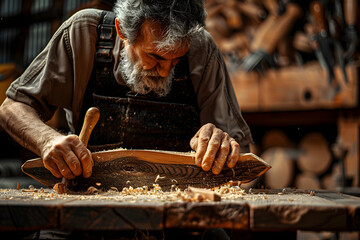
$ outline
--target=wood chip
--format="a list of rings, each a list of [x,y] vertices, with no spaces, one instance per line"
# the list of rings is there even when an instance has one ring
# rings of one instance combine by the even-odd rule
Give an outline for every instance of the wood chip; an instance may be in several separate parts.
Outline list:
[[[64,183],[59,182],[61,183],[56,183],[53,188],[53,190],[54,190],[59,194],[64,194],[65,192],[65,188]]]
[[[203,200],[208,199],[206,200],[215,201],[221,201],[221,196],[216,193],[213,191],[206,189],[196,188],[192,187],[188,187],[188,192],[186,193],[194,198],[199,198],[197,199],[203,198]],[[197,196],[200,195],[202,196]]]

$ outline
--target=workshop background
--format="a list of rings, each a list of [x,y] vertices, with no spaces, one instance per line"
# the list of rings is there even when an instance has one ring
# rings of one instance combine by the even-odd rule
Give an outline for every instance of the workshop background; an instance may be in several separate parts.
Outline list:
[[[257,181],[243,186],[258,188],[278,188],[293,187],[303,189],[324,189],[335,190],[360,196],[359,129],[360,120],[359,101],[359,78],[360,54],[358,40],[359,35],[358,0],[319,0],[313,1],[259,0],[206,0],[206,6],[208,14],[206,24],[208,29],[224,55],[239,104],[255,138],[250,150],[272,165],[272,169]],[[75,12],[83,8],[92,7],[111,10],[114,0],[0,0],[0,104],[5,97],[5,92],[10,83],[19,76],[35,57],[45,46],[60,24]],[[21,173],[20,166],[26,160],[37,156],[18,145],[0,128],[0,188],[14,188],[19,181],[22,185],[37,184]],[[48,124],[60,130],[66,129],[62,111],[58,112]]]

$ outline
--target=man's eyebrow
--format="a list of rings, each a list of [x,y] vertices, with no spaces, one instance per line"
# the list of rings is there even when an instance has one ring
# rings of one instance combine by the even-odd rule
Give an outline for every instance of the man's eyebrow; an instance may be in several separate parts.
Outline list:
[[[159,55],[154,53],[149,53],[149,54],[157,59],[162,60],[166,60],[166,59]]]

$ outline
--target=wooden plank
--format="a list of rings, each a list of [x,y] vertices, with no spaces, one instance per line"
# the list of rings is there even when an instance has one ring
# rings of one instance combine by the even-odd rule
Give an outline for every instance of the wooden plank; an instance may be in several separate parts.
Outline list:
[[[243,110],[248,112],[261,111],[285,111],[322,109],[351,108],[357,106],[358,84],[357,65],[347,65],[346,70],[349,80],[348,84],[344,81],[341,69],[337,66],[334,67],[335,77],[333,86],[329,85],[327,73],[317,62],[312,62],[301,67],[291,66],[278,69],[270,69],[266,71],[260,76],[254,71],[247,73],[239,71],[232,73],[231,77],[235,92],[240,106]],[[334,90],[338,86],[340,86],[339,91]]]
[[[24,196],[20,191],[12,189],[14,190],[3,192],[5,191],[0,191],[0,231],[32,231],[44,229],[58,228],[59,211],[57,210],[65,203],[72,200],[58,199],[53,199],[49,200],[43,199],[33,199],[32,193]]]
[[[238,200],[235,202],[230,201],[212,202],[190,203],[178,203],[166,204],[165,209],[165,227],[168,228],[226,228],[247,230],[248,226],[249,212],[244,200]]]
[[[151,203],[134,203],[98,200],[77,200],[63,205],[60,211],[61,216],[60,223],[60,228],[66,230],[97,231],[105,231],[110,230],[114,231],[123,230],[159,230],[163,229],[163,204]]]
[[[250,230],[262,231],[293,230],[309,230],[320,231],[329,230],[333,231],[338,230],[346,230],[351,229],[353,224],[348,222],[348,213],[347,206],[343,204],[334,203],[331,199],[325,199],[323,196],[329,192],[323,191],[322,195],[318,195],[319,191],[313,192],[307,190],[299,191],[280,192],[280,194],[275,192],[266,195],[265,199],[260,198],[255,201],[248,201],[250,216]]]
[[[358,197],[353,196],[345,194],[334,192],[317,192],[316,195],[322,198],[326,199],[335,203],[346,207],[347,213],[347,230],[353,231],[359,231],[360,229],[360,198]]]
[[[151,195],[145,194],[140,196],[132,195],[110,195],[102,194],[90,196],[82,195],[62,195],[52,194],[52,190],[47,190],[44,194],[37,192],[33,196],[32,192],[24,192],[12,189],[6,192],[0,189],[0,231],[25,231],[45,229],[96,231],[158,230],[180,228],[199,229],[224,228],[255,232],[268,231],[278,232],[283,231],[291,232],[296,230],[333,231],[360,231],[360,198],[334,192],[322,190],[316,191],[283,189],[285,190],[252,190],[246,193],[236,194],[230,192],[221,194],[223,199],[218,202],[187,202],[181,199],[175,200],[169,196]]]
[[[21,201],[11,201],[11,203],[8,201],[0,201],[0,231],[25,231],[45,229],[53,228],[57,228],[58,214],[57,206],[58,206],[56,202],[49,203],[39,202],[29,204]]]

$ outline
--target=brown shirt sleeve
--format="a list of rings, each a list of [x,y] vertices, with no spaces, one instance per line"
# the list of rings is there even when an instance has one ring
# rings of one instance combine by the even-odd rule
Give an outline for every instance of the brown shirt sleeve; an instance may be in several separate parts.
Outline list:
[[[86,9],[78,12],[63,23],[53,36],[45,48],[33,61],[21,76],[15,81],[11,85],[7,91],[7,96],[15,100],[29,105],[35,108],[44,121],[49,120],[52,116],[57,108],[61,108],[65,109],[67,119],[70,129],[74,131],[74,126],[76,126],[81,108],[83,96],[92,71],[97,37],[97,27],[101,11],[93,9]]]
[[[189,58],[189,65],[191,77],[196,95],[197,95],[197,100],[200,110],[200,118],[201,124],[212,123],[219,128],[229,133],[229,135],[236,139],[242,147],[242,151],[248,151],[248,147],[249,143],[253,142],[249,127],[248,126],[242,116],[232,85],[226,66],[221,53],[209,33],[205,32],[205,38],[201,40],[194,40],[188,54]]]

